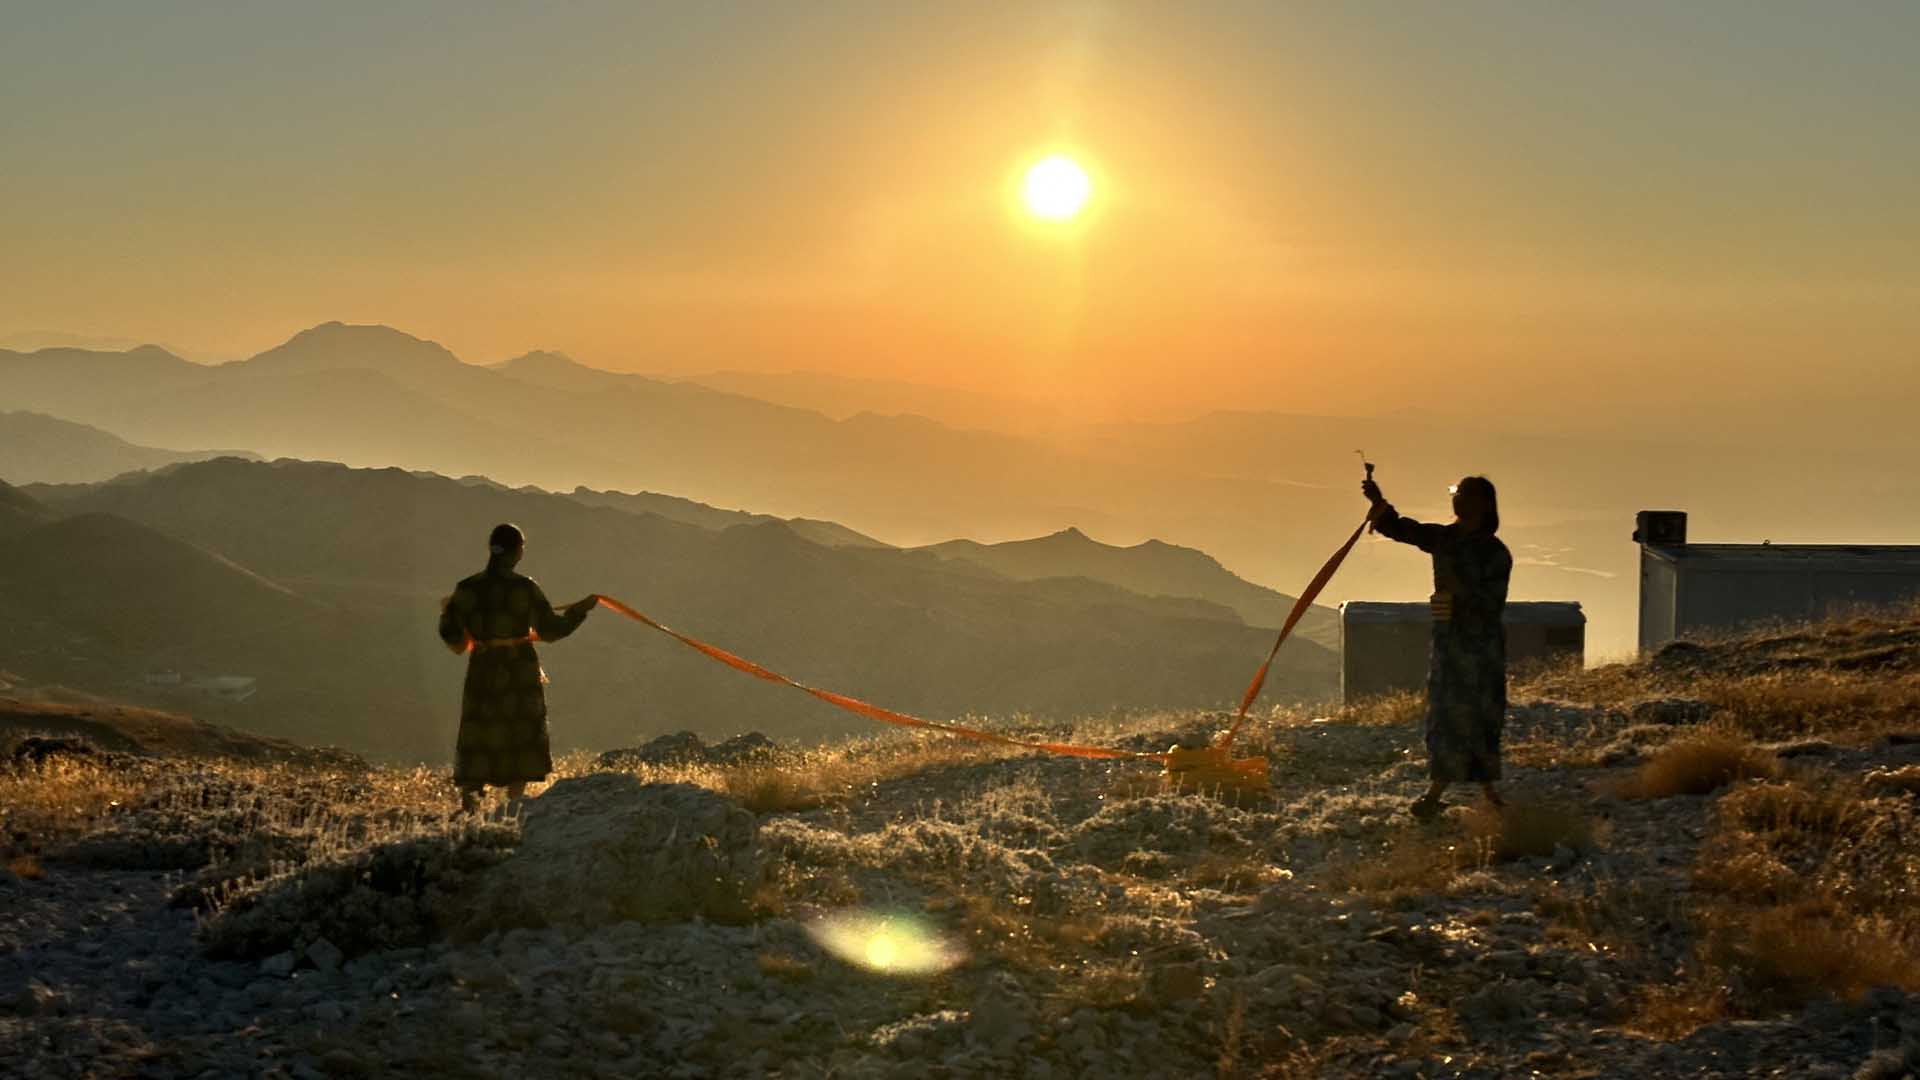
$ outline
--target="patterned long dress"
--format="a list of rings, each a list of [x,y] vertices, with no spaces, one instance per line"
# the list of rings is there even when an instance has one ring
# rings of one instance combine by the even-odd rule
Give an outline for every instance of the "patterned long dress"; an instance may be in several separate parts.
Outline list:
[[[536,582],[507,568],[492,568],[462,580],[443,604],[438,630],[441,640],[456,652],[469,654],[456,750],[455,783],[463,788],[532,782],[544,779],[552,769],[544,692],[545,679],[533,641],[557,641],[571,634],[585,618],[585,612],[558,614]]]
[[[1500,744],[1507,706],[1506,641],[1503,618],[1513,562],[1507,547],[1494,535],[1462,532],[1457,525],[1426,524],[1401,516],[1388,505],[1375,523],[1376,533],[1417,547],[1433,556],[1435,592],[1451,598],[1451,618],[1433,620],[1425,734],[1431,780],[1493,782],[1501,777]]]

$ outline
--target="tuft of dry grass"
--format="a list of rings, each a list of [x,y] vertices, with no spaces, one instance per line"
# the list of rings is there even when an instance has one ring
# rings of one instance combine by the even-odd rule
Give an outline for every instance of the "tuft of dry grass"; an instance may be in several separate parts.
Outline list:
[[[1538,800],[1509,800],[1505,808],[1496,808],[1481,801],[1469,809],[1464,822],[1470,845],[1483,862],[1504,862],[1523,858],[1552,856],[1561,846],[1580,854],[1593,849],[1597,839],[1594,823],[1576,808]]]
[[[1668,1040],[1684,1038],[1705,1025],[1727,1019],[1731,1012],[1730,994],[1725,986],[1710,984],[1696,979],[1674,984],[1652,982],[1646,985],[1636,1001],[1626,1026],[1629,1031]]]
[[[756,954],[756,964],[762,975],[790,983],[810,981],[816,974],[815,968],[808,961],[785,950],[769,949]]]
[[[1740,736],[1720,731],[1706,731],[1679,739],[1661,748],[1628,779],[1616,786],[1616,793],[1627,798],[1661,798],[1678,795],[1705,795],[1740,780],[1774,778],[1782,772],[1775,757],[1756,748]]]
[[[1920,943],[1914,940],[1912,928],[1896,925],[1884,917],[1855,915],[1831,899],[1821,898],[1768,906],[1729,904],[1712,907],[1704,916],[1705,931],[1701,954],[1707,964],[1725,973],[1742,988],[1742,1007],[1773,1005],[1792,1007],[1820,994],[1852,999],[1877,986],[1892,985],[1908,990],[1920,989]]]
[[[44,869],[36,857],[29,854],[15,855],[7,861],[6,868],[10,873],[24,880],[38,880],[44,878]]]

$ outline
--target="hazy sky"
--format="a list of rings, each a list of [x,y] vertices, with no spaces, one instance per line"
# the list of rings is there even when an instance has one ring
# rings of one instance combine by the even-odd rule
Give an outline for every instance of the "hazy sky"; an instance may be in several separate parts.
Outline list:
[[[1594,422],[1634,408],[1760,423],[1793,402],[1812,416],[1900,415],[1920,382],[1920,3],[1380,4],[569,4],[0,3],[0,334],[39,329],[177,343],[214,354],[250,354],[324,319],[392,323],[481,362],[552,347],[601,366],[659,372],[810,368],[1051,395],[1144,414],[1226,405],[1334,412],[1491,406]],[[1067,227],[1033,222],[1012,196],[1022,167],[1047,151],[1073,154],[1095,179],[1089,212]]]

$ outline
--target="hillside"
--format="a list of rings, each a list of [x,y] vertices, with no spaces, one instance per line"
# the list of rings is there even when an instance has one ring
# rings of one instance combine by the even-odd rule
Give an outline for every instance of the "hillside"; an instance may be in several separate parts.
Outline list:
[[[270,709],[266,679],[247,726],[287,736],[317,732],[354,750],[441,760],[455,724],[459,665],[433,637],[438,602],[459,578],[481,566],[487,529],[505,519],[526,527],[531,543],[525,567],[558,603],[594,591],[622,597],[668,623],[808,681],[939,719],[973,713],[1054,715],[1223,704],[1236,698],[1271,638],[1206,600],[1149,597],[1085,578],[1020,581],[919,553],[815,544],[777,521],[712,530],[543,493],[381,470],[287,461],[264,464],[225,458],[60,494],[61,512],[126,518],[265,576],[332,613],[303,622],[250,617],[249,662],[287,684]],[[559,745],[603,748],[676,727],[723,735],[750,725],[788,737],[859,731],[868,723],[732,673],[656,635],[602,612],[579,636],[543,651]],[[1333,653],[1302,639],[1286,649],[1267,694],[1272,702],[1326,699],[1337,686]],[[188,590],[159,620],[191,617],[199,590]],[[392,711],[414,719],[398,724],[379,718]]]
[[[1645,661],[1515,687],[1502,816],[1462,791],[1439,824],[1416,825],[1403,810],[1424,784],[1415,699],[1398,698],[1324,715],[1288,710],[1255,721],[1240,745],[1269,758],[1271,791],[1228,798],[1163,787],[1153,763],[1089,761],[898,733],[806,750],[785,746],[750,764],[600,766],[581,754],[517,813],[456,817],[447,773],[382,768],[347,778],[326,770],[78,759],[0,773],[0,957],[32,949],[32,974],[0,968],[0,1048],[31,1073],[239,1074],[263,1061],[302,1074],[643,1075],[1414,1077],[1905,1077],[1920,1063],[1920,745],[1920,611],[1678,646]],[[1011,730],[1117,747],[1152,748],[1209,737],[1220,714],[1173,713]],[[142,996],[126,994],[122,963],[152,963]]]
[[[97,428],[31,412],[0,412],[0,475],[13,483],[80,483],[104,480],[126,472],[158,468],[173,463],[222,456],[250,456],[240,451],[178,451],[139,446]]]
[[[0,541],[33,528],[46,521],[51,514],[42,504],[28,494],[4,481],[0,481]]]
[[[1278,629],[1283,623],[1297,599],[1240,579],[1203,552],[1151,540],[1125,548],[1095,541],[1075,527],[1048,536],[996,544],[959,540],[922,548],[942,558],[971,562],[1020,581],[1079,575],[1146,595],[1190,597],[1207,600],[1234,610],[1248,625]],[[1338,648],[1339,630],[1335,611],[1316,605],[1303,618],[1297,632],[1332,648]]]
[[[217,760],[263,764],[292,764],[317,768],[366,768],[366,763],[343,751],[311,748],[291,741],[262,737],[175,713],[105,703],[77,705],[0,696],[0,761],[56,753],[76,739],[105,752],[175,760]],[[49,742],[35,748],[26,740],[43,737]]]

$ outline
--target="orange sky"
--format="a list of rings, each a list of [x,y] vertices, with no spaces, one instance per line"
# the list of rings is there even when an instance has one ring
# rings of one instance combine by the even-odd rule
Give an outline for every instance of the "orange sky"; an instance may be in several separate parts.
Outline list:
[[[474,362],[550,347],[603,367],[679,374],[723,368],[815,369],[1016,392],[1073,402],[1089,414],[1167,415],[1223,405],[1333,412],[1492,406],[1578,420],[1645,410],[1679,416],[1707,396],[1754,424],[1794,402],[1920,393],[1920,144],[1909,111],[1920,95],[1920,10],[1906,5],[1655,4],[1558,11],[1514,5],[1209,5],[1203,12],[1148,5],[750,7],[666,12],[593,3],[481,16],[459,5],[349,14],[134,5],[22,15],[0,46],[0,130],[16,166],[0,172],[0,334],[47,329],[172,343],[208,355],[247,355],[318,321],[383,322],[437,340]],[[1010,196],[1022,165],[1052,150],[1073,153],[1095,176],[1089,212],[1067,228],[1034,223]]]

